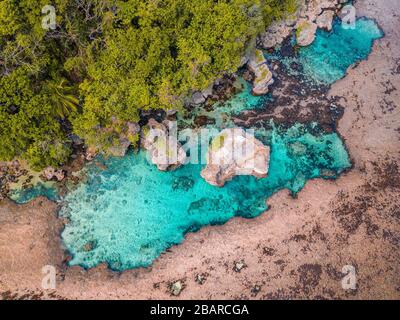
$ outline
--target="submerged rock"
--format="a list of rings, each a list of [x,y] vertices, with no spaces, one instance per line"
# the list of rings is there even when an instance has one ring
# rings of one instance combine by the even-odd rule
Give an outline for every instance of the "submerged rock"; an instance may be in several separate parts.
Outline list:
[[[199,115],[201,116],[197,116],[194,120],[194,124],[199,127],[205,126],[208,125],[212,125],[216,122],[214,118],[208,117],[204,115]]]
[[[303,47],[311,45],[314,41],[316,36],[317,27],[316,23],[305,20],[301,20],[297,23],[296,28],[296,37],[298,45]]]
[[[263,95],[269,92],[269,86],[273,84],[274,82],[272,73],[269,68],[266,60],[261,50],[256,50],[255,53],[250,60],[248,64],[249,70],[254,74],[253,89],[253,94],[258,95]]]
[[[264,145],[252,135],[239,128],[226,129],[213,139],[207,153],[207,166],[201,172],[201,176],[211,185],[222,187],[228,181],[237,175],[251,175],[260,178],[266,177],[268,173],[270,148]]]
[[[182,147],[173,131],[174,129],[171,121],[164,121],[164,123],[160,123],[153,119],[150,119],[144,133],[142,134],[141,143],[142,147],[148,152],[151,162],[157,166],[159,170],[164,171],[175,169],[181,166],[187,159],[186,153]]]
[[[84,251],[87,252],[93,251],[96,247],[97,245],[97,241],[93,240],[94,241],[90,241],[85,244],[83,248]]]

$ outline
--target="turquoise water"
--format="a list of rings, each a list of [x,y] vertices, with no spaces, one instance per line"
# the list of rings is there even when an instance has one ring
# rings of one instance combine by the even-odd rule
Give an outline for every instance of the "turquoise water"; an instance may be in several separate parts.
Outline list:
[[[221,224],[236,216],[251,218],[259,215],[267,209],[265,200],[277,191],[287,188],[294,194],[300,191],[308,180],[319,177],[333,179],[350,166],[348,154],[338,134],[316,134],[316,128],[297,125],[287,130],[274,127],[269,131],[257,131],[256,136],[272,147],[268,177],[260,180],[246,176],[236,177],[222,188],[212,187],[200,177],[201,165],[187,165],[173,172],[159,172],[155,166],[148,163],[144,153],[130,154],[123,158],[96,159],[108,167],[104,171],[94,164],[87,165],[87,180],[66,194],[59,214],[70,220],[62,234],[63,241],[73,257],[69,264],[91,268],[105,261],[113,270],[122,270],[149,265],[169,247],[182,242],[186,233],[197,230],[203,226]],[[293,61],[302,66],[301,76],[309,82],[320,84],[330,84],[343,77],[348,67],[360,60],[367,58],[374,40],[383,35],[374,21],[366,19],[358,19],[356,30],[344,30],[337,22],[332,33],[318,31],[317,38],[312,46],[300,49],[296,57],[284,57],[277,55],[268,55],[268,59],[281,59],[292,74],[298,72],[292,67]],[[197,115],[204,115],[216,120],[214,127],[219,128],[234,126],[230,118],[244,110],[267,108],[270,97],[252,97],[249,85],[243,82],[244,90],[225,104],[215,104],[213,110],[195,109],[194,116],[179,121],[189,127]],[[21,203],[28,201],[38,195],[56,196],[52,191],[41,187],[15,194],[15,200]]]
[[[19,203],[27,203],[40,196],[44,196],[50,200],[55,201],[59,200],[60,198],[57,191],[51,183],[51,185],[43,183],[38,183],[33,187],[24,189],[12,190],[8,196],[11,199]]]
[[[316,39],[313,44],[307,47],[300,48],[295,57],[287,57],[283,58],[278,55],[270,55],[269,59],[280,59],[292,74],[301,74],[309,81],[319,84],[331,84],[339,80],[344,77],[348,68],[357,62],[366,59],[371,52],[373,41],[377,39],[382,38],[384,34],[375,21],[367,18],[361,18],[356,21],[355,29],[346,29],[342,27],[342,23],[338,20],[334,23],[332,32],[323,31],[318,29]],[[292,67],[294,62],[299,65],[304,69],[300,72]]]
[[[272,98],[270,94],[262,96],[255,96],[251,94],[252,90],[252,86],[242,78],[238,77],[237,84],[243,89],[229,100],[223,103],[214,103],[212,110],[208,111],[202,106],[198,106],[194,108],[189,115],[184,118],[180,117],[179,121],[191,127],[193,126],[195,117],[200,116],[206,116],[215,120],[215,124],[206,126],[221,129],[235,126],[232,120],[232,116],[235,116],[246,110],[255,110],[263,108]]]
[[[260,180],[246,176],[237,177],[223,188],[214,187],[206,183],[200,176],[201,165],[187,165],[173,172],[166,173],[158,171],[156,167],[148,163],[144,154],[130,154],[124,158],[114,158],[103,161],[108,170],[101,170],[96,164],[89,167],[88,180],[66,196],[65,205],[59,214],[69,218],[71,222],[66,227],[62,235],[65,244],[72,254],[71,265],[80,265],[88,268],[93,267],[102,262],[107,262],[113,270],[122,270],[149,265],[166,249],[172,245],[182,242],[187,231],[194,231],[205,225],[223,224],[234,216],[255,217],[267,209],[265,200],[276,191],[288,187],[294,194],[300,190],[307,180],[321,176],[333,178],[350,166],[348,155],[340,138],[335,134],[315,136],[311,134],[302,126],[297,126],[287,131],[273,130],[267,134],[266,142],[270,143],[272,149],[269,176]]]

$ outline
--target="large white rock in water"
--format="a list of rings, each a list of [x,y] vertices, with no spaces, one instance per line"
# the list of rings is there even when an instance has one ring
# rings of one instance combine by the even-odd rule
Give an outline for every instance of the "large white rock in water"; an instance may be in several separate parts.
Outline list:
[[[248,67],[251,72],[254,73],[255,78],[254,80],[252,93],[256,95],[263,95],[269,92],[269,86],[273,84],[274,82],[272,73],[269,68],[266,60],[261,50],[255,50],[254,54],[251,58],[248,64]]]
[[[168,121],[164,121],[164,123],[160,123],[153,119],[150,119],[148,123],[147,132],[144,132],[141,139],[141,144],[144,149],[146,149],[150,158],[151,162],[157,166],[159,170],[164,171],[176,169],[186,162],[186,153],[177,139],[175,132],[172,132],[177,129],[173,127],[172,122]]]
[[[207,164],[205,168],[201,171],[201,175],[209,184],[221,187],[235,176],[240,175],[251,175],[260,178],[266,177],[268,173],[269,164],[270,148],[258,140],[251,134],[246,132],[240,128],[233,128],[231,129],[226,129],[219,133],[212,141],[206,156]]]
[[[299,46],[308,46],[312,44],[314,42],[316,35],[317,28],[317,24],[306,20],[301,20],[297,23],[296,28],[296,36],[297,42]]]

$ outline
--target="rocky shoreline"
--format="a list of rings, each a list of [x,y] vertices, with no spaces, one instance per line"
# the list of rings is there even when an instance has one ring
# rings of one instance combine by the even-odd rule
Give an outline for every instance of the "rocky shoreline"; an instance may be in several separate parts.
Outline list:
[[[171,248],[149,268],[113,273],[104,264],[87,271],[79,267],[66,268],[67,257],[59,240],[63,222],[57,219],[55,204],[41,197],[24,206],[18,206],[5,199],[0,205],[0,293],[1,299],[86,298],[91,299],[114,298],[142,299],[171,298],[194,299],[302,299],[306,298],[325,299],[384,299],[400,299],[399,266],[399,210],[398,191],[400,151],[399,104],[400,75],[398,68],[400,49],[398,40],[400,36],[395,23],[400,11],[397,0],[373,1],[357,4],[360,15],[374,15],[386,33],[387,37],[375,45],[370,60],[360,63],[357,69],[349,70],[347,77],[329,88],[303,88],[297,79],[286,76],[277,69],[275,83],[271,89],[276,101],[263,112],[245,112],[235,119],[236,124],[242,126],[263,126],[270,119],[282,124],[303,123],[315,120],[327,131],[337,130],[346,141],[354,162],[354,169],[336,181],[317,180],[309,183],[296,200],[291,199],[284,190],[269,199],[270,211],[255,219],[249,220],[235,218],[223,226],[205,228],[194,234],[188,234],[183,244]],[[57,289],[45,291],[41,287],[41,268],[48,263],[57,267]],[[356,266],[358,278],[357,290],[346,290],[341,289],[342,267],[348,264]],[[288,110],[282,106],[290,105]]]

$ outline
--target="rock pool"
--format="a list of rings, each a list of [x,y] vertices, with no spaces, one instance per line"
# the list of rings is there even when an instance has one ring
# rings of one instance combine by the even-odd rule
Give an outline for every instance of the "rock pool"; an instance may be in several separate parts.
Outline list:
[[[356,22],[354,28],[344,28],[339,20],[334,23],[333,30],[329,32],[319,29],[317,32],[316,39],[310,46],[301,48],[294,55],[286,56],[281,54],[278,49],[276,54],[269,55],[269,59],[280,59],[287,68],[289,73],[296,75],[300,75],[308,82],[315,84],[329,85],[339,80],[344,77],[348,68],[359,61],[366,59],[371,52],[373,41],[377,39],[382,38],[384,34],[375,21],[367,18],[359,18]],[[295,45],[295,40],[293,37],[291,45]]]
[[[99,262],[107,262],[112,269],[121,270],[149,265],[167,248],[182,241],[186,232],[196,230],[205,225],[222,224],[234,216],[255,217],[267,209],[265,199],[277,191],[286,187],[295,193],[302,188],[307,180],[321,176],[333,178],[350,166],[349,158],[342,142],[336,134],[314,136],[301,126],[296,126],[287,131],[272,130],[267,138],[272,148],[269,177],[259,180],[246,176],[237,177],[223,188],[214,187],[206,183],[200,176],[201,165],[187,165],[173,172],[166,173],[158,171],[154,165],[149,164],[143,152],[137,155],[132,153],[121,159],[114,158],[102,161],[108,169],[104,171],[94,164],[88,168],[88,181],[66,196],[65,204],[60,213],[70,219],[62,235],[63,240],[73,256],[70,265],[81,265],[88,268],[96,266]]]

